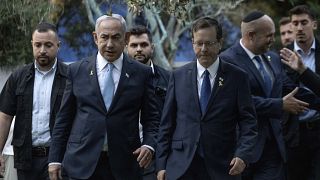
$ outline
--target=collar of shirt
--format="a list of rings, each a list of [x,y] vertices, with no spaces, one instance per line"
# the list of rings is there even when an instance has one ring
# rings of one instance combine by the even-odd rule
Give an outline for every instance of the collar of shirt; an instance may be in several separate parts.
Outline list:
[[[100,53],[101,52],[98,52],[97,57],[97,72],[99,72],[103,70],[103,69],[107,67],[106,66],[108,62]],[[120,57],[114,61],[112,63],[119,72],[121,71],[123,64],[123,52]]]
[[[54,72],[56,70],[57,64],[57,59],[56,57],[55,62],[51,68],[50,70],[46,71],[41,71],[39,67],[38,66],[38,62],[37,64],[36,59],[34,65],[36,71],[42,75],[45,75],[51,72]]]
[[[210,75],[210,79],[212,79],[216,76],[218,69],[220,61],[218,56],[216,60],[212,65],[211,65],[207,68],[203,67],[199,62],[197,59],[197,70],[198,74],[197,72],[198,79],[203,76],[205,70],[207,69],[209,71]]]
[[[240,44],[241,46],[245,51],[250,58],[252,60],[253,60],[255,56],[258,56],[256,55],[248,49],[246,48],[242,42],[242,39],[240,39]]]
[[[308,55],[310,55],[311,52],[315,51],[315,41],[313,38],[313,42],[310,48],[311,49],[309,49],[307,54],[305,54],[305,52],[300,48],[296,41],[294,41],[294,51],[298,52],[300,56],[301,55],[303,54]]]
[[[155,74],[154,65],[151,59],[150,61],[150,66],[152,70],[152,73]]]

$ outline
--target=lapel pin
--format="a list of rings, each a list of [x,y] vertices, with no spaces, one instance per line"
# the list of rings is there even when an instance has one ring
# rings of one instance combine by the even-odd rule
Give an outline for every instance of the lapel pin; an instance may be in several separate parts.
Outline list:
[[[94,75],[93,74],[93,70],[90,71],[90,76]]]
[[[220,77],[219,78],[218,85],[219,87],[224,85],[223,84],[224,79]]]
[[[271,57],[269,56],[267,56],[268,61],[271,62]]]
[[[124,75],[128,78],[129,78],[129,74],[127,73]]]

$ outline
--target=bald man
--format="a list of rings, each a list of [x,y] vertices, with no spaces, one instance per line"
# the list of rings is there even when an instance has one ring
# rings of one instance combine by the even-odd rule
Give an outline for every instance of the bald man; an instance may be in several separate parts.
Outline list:
[[[294,89],[295,85],[288,78],[282,68],[280,58],[274,53],[269,50],[274,41],[275,26],[273,20],[262,12],[255,11],[248,14],[243,20],[241,24],[242,38],[235,44],[221,54],[221,59],[236,65],[240,67],[248,73],[250,81],[250,88],[257,114],[258,126],[258,141],[252,152],[252,164],[243,172],[243,180],[280,180],[285,179],[284,174],[284,163],[286,159],[284,140],[282,135],[280,122],[283,112],[288,112],[296,114],[305,110],[308,104],[295,98],[294,96],[298,89]],[[283,97],[282,94],[288,94]],[[304,95],[302,91],[301,95]]]

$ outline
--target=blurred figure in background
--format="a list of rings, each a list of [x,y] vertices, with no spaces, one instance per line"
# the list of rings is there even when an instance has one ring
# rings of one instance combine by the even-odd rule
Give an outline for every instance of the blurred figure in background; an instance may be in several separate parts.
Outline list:
[[[158,106],[158,110],[161,115],[163,107],[167,89],[169,78],[169,72],[162,68],[154,64],[152,60],[154,51],[154,45],[152,39],[152,35],[150,31],[144,26],[139,25],[130,29],[127,34],[127,52],[129,56],[138,61],[142,63],[151,67],[153,74],[153,84],[156,98]],[[148,168],[144,169],[143,180],[156,180],[155,169],[155,163],[154,159]],[[143,127],[139,122],[140,134],[143,142]]]
[[[294,40],[295,36],[293,31],[291,22],[290,17],[282,17],[279,22],[280,35],[281,41],[282,46],[285,47],[291,44]]]

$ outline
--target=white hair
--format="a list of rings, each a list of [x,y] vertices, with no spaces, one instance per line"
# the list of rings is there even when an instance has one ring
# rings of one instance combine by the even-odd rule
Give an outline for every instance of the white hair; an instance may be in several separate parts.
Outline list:
[[[106,20],[113,19],[120,21],[121,24],[123,28],[124,32],[126,32],[126,22],[125,20],[121,15],[117,14],[112,14],[111,16],[107,15],[103,15],[99,17],[96,21],[95,27],[95,31],[97,31],[99,26],[101,22]]]

